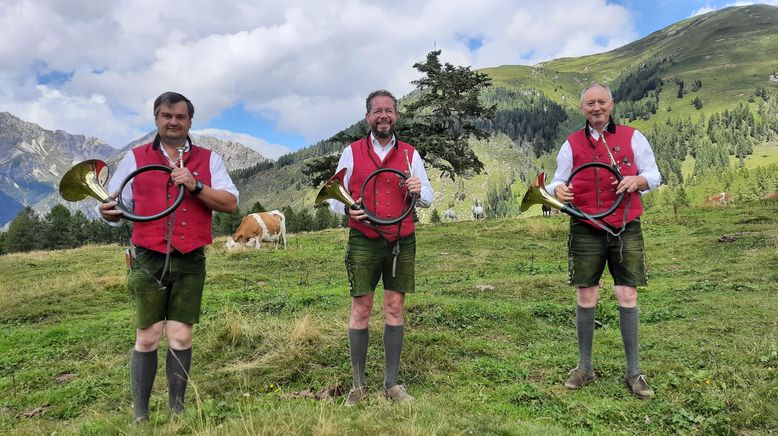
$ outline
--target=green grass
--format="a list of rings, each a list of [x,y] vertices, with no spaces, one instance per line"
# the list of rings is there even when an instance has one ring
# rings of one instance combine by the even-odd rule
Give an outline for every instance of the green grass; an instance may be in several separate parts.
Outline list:
[[[366,376],[374,392],[364,404],[346,410],[339,395],[334,403],[287,397],[291,392],[350,385],[346,329],[350,304],[342,261],[347,232],[342,229],[291,235],[288,251],[261,250],[227,254],[222,239],[208,249],[208,267],[202,321],[195,329],[192,385],[187,394],[187,412],[181,419],[168,418],[163,362],[153,390],[151,423],[130,426],[128,356],[134,340],[132,303],[126,291],[122,251],[118,246],[93,246],[73,250],[0,256],[0,429],[2,434],[425,434],[545,434],[768,433],[778,431],[778,327],[776,289],[778,281],[778,205],[774,202],[731,207],[683,209],[678,219],[662,210],[649,210],[644,218],[650,286],[641,289],[641,363],[658,397],[646,402],[631,397],[621,383],[624,363],[615,302],[608,274],[596,317],[604,324],[595,333],[594,357],[600,379],[578,392],[563,389],[566,371],[577,363],[574,317],[574,292],[566,286],[566,219],[534,217],[421,226],[418,231],[418,291],[407,299],[405,344],[401,378],[418,400],[409,405],[395,405],[378,396],[383,369],[381,301],[376,301]],[[724,235],[735,237],[730,243],[718,241]],[[74,375],[67,381],[55,380],[62,374]]]

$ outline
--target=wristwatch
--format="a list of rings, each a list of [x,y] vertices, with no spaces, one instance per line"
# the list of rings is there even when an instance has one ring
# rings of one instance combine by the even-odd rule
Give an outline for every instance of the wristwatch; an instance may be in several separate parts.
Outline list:
[[[195,188],[191,191],[189,191],[191,195],[197,195],[204,189],[204,185],[200,180],[196,180],[196,184]]]

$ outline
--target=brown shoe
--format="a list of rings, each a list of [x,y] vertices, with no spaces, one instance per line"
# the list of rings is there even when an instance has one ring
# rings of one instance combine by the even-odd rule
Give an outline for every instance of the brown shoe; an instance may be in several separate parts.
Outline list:
[[[648,399],[654,397],[654,392],[648,384],[644,375],[642,374],[637,375],[625,378],[625,384],[631,393],[640,399]]]
[[[350,407],[356,406],[359,401],[367,397],[368,391],[367,387],[354,387],[350,390],[347,398],[343,406]]]
[[[593,370],[584,370],[577,367],[569,370],[569,376],[567,380],[564,385],[567,389],[575,390],[579,389],[596,379],[597,377]]]
[[[399,402],[403,402],[410,401],[414,400],[414,397],[407,393],[406,389],[403,385],[399,384],[384,390],[384,396],[389,399]]]

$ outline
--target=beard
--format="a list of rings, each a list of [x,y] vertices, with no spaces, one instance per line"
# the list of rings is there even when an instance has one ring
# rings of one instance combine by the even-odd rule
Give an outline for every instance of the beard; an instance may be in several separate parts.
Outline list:
[[[376,125],[371,126],[371,130],[373,134],[376,138],[382,139],[386,139],[391,138],[394,133],[394,126],[390,126],[389,129],[385,130],[379,130],[377,123]]]

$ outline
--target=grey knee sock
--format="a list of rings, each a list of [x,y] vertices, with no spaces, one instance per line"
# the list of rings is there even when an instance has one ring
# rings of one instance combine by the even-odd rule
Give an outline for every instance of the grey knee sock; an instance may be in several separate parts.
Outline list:
[[[640,374],[638,351],[639,344],[638,337],[639,308],[636,306],[631,308],[619,307],[620,321],[620,329],[624,346],[627,365],[626,370],[626,374],[628,377]]]
[[[349,343],[352,373],[352,383],[353,387],[362,387],[366,386],[365,375],[365,367],[367,355],[369,339],[369,332],[366,327],[365,329],[349,329]]]
[[[384,373],[385,377],[384,384],[384,388],[387,389],[398,384],[398,380],[401,354],[404,336],[404,325],[392,326],[385,323],[384,332],[385,362],[385,369]]]
[[[168,386],[169,400],[169,408],[171,413],[179,414],[183,413],[185,392],[189,376],[189,371],[191,366],[192,352],[192,347],[184,350],[178,350],[168,349],[166,357],[166,370]]]
[[[595,317],[596,307],[586,308],[576,305],[576,326],[579,350],[579,361],[578,368],[585,370],[593,370],[592,353],[592,347],[595,325],[594,321]]]
[[[131,354],[130,365],[131,387],[131,392],[133,403],[133,408],[134,420],[139,421],[148,420],[149,412],[149,401],[154,381],[157,371],[158,358],[157,357],[157,350],[146,352],[141,352],[133,349]]]

